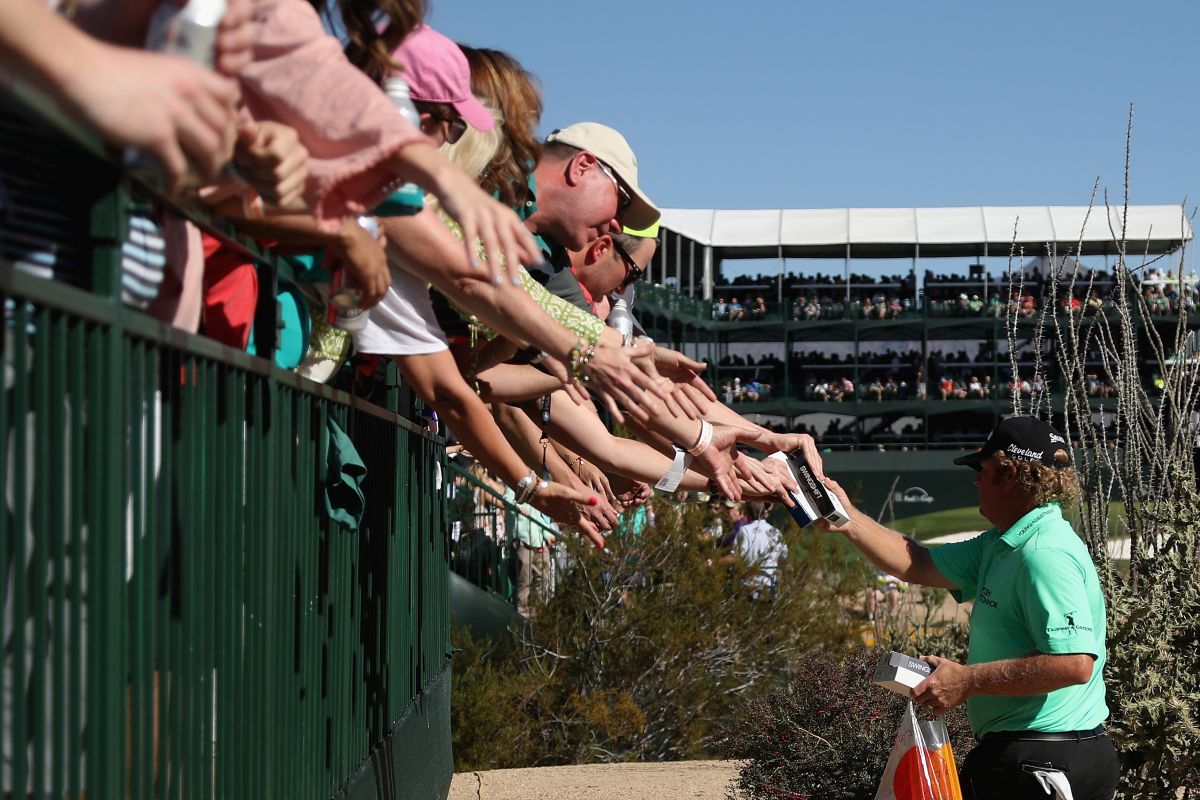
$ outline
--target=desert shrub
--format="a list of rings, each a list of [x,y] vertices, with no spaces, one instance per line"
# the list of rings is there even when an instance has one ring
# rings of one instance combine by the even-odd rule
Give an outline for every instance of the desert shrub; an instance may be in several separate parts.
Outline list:
[[[840,652],[850,647],[857,632],[848,611],[861,591],[857,557],[840,536],[791,528],[784,533],[790,549],[774,594],[755,591],[750,567],[719,549],[704,528],[711,520],[702,505],[677,506],[656,499],[656,524],[637,537],[611,537],[605,553],[569,540],[570,562],[548,603],[535,605],[534,617],[503,645],[483,645],[456,631],[455,644],[464,650],[455,657],[452,705],[455,755],[459,770],[626,760],[667,760],[716,756],[741,703],[779,687],[803,656],[821,650]]]
[[[475,637],[467,627],[454,626],[450,637],[457,649],[453,658],[451,721],[454,754],[457,771],[524,766],[536,760],[535,745],[523,710],[531,698],[537,696],[538,688],[532,675],[519,670],[511,641]]]
[[[840,659],[818,652],[805,658],[786,687],[745,704],[726,743],[727,756],[744,760],[735,785],[729,796],[749,800],[816,800],[867,800],[874,797],[905,707],[906,699],[869,682],[882,650],[859,649]],[[945,715],[958,762],[974,744],[962,705]]]

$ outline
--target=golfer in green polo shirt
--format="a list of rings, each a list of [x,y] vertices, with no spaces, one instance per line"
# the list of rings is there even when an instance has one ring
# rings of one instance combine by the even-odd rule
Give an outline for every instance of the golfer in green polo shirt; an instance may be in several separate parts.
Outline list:
[[[1106,800],[1114,795],[1120,775],[1117,754],[1102,725],[1108,716],[1104,682],[1106,611],[1097,573],[1086,546],[1063,518],[1061,505],[1078,500],[1079,484],[1065,437],[1045,422],[1028,416],[1008,418],[996,427],[981,450],[954,460],[977,471],[980,513],[995,526],[971,540],[930,549],[878,523],[851,506],[843,490],[832,479],[826,482],[849,511],[850,521],[838,529],[878,567],[907,581],[950,589],[957,600],[972,599],[969,654],[966,665],[935,656],[921,656],[936,667],[930,677],[914,689],[913,701],[936,715],[965,702],[978,746],[968,754],[960,778],[965,800],[1070,798],[1074,800]]]

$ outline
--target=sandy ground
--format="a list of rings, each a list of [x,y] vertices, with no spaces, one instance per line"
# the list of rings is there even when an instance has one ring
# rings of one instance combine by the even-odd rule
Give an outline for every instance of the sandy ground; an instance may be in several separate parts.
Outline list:
[[[724,800],[727,787],[736,775],[737,761],[691,761],[667,763],[635,763],[552,767],[498,770],[455,774],[447,800],[657,800],[668,797],[701,800]]]

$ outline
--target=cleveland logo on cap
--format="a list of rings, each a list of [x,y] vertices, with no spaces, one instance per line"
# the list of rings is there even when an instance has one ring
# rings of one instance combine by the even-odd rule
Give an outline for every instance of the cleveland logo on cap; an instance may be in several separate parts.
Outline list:
[[[1021,447],[1015,444],[1009,444],[1006,451],[1011,455],[1023,458],[1027,460],[1042,460],[1044,451],[1035,451]]]

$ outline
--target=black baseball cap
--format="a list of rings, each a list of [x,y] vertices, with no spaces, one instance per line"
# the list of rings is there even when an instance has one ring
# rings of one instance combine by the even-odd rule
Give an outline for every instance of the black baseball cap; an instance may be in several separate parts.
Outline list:
[[[953,464],[967,466],[980,471],[982,462],[996,452],[1003,452],[1013,460],[1040,463],[1050,467],[1065,468],[1072,466],[1071,452],[1063,435],[1048,423],[1031,416],[1015,416],[1004,420],[993,429],[983,447],[976,452],[954,459]]]

